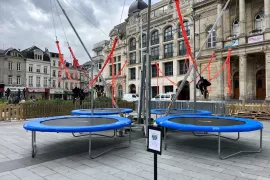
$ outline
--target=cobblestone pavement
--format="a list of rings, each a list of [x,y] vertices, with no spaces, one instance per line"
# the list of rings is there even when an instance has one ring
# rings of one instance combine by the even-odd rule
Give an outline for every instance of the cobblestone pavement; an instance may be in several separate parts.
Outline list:
[[[6,122],[8,123],[0,123],[0,180],[39,180],[43,179],[52,180],[114,180],[122,179],[133,180],[153,179],[153,154],[146,151],[146,141],[143,137],[141,131],[133,131],[132,136],[132,145],[128,148],[110,152],[96,159],[89,159],[87,151],[88,149],[88,141],[87,137],[75,138],[70,134],[44,133],[37,133],[37,139],[38,153],[34,160],[31,156],[31,133],[25,131],[22,127],[23,123]],[[217,152],[217,137],[195,137],[190,133],[170,132],[168,136],[168,149],[162,152],[162,156],[158,156],[158,179],[165,180],[171,179],[180,180],[195,180],[199,179],[208,180],[217,180],[221,179],[228,180],[241,180],[252,179],[263,180],[270,179],[270,122],[263,122],[264,126],[263,137],[263,152],[256,154],[245,154],[224,160],[219,160]],[[241,133],[239,142],[222,139],[222,154],[226,154],[234,152],[240,149],[255,149],[259,147],[259,131],[247,133]],[[105,149],[109,146],[127,142],[127,137],[114,139],[109,139],[97,137],[92,141],[94,153],[98,153],[101,148]],[[231,137],[236,137],[235,133],[227,135]]]

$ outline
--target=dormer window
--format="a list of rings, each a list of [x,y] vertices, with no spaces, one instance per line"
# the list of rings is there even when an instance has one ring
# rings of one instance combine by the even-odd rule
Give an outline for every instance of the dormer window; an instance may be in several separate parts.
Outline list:
[[[34,59],[37,59],[42,60],[42,58],[43,60],[42,55],[38,54],[35,54],[34,57]]]

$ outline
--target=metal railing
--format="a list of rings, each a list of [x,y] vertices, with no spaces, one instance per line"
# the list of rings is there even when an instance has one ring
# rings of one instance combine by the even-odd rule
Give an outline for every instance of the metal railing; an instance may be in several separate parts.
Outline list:
[[[223,101],[197,101],[196,104],[197,110],[206,110],[211,111],[213,115],[224,116],[229,115],[229,105],[227,102]],[[194,102],[190,101],[183,101],[177,100],[173,106],[171,107],[174,108],[189,109],[193,109],[194,105]],[[151,109],[154,109],[167,108],[170,102],[171,101],[151,101]],[[137,108],[138,105],[136,103],[136,110],[138,113]]]

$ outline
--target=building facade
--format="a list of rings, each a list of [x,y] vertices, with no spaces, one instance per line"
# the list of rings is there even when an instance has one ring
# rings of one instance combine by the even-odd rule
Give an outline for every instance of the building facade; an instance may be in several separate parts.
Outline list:
[[[26,82],[27,86],[26,90],[28,99],[29,98],[40,99],[49,99],[50,87],[50,82],[49,84],[50,76],[50,55],[47,49],[44,51],[39,48],[35,46],[33,46],[29,48],[22,51],[23,54],[26,59]]]
[[[198,53],[200,48],[203,47],[200,55],[196,63],[198,67],[198,71],[204,77],[210,81],[212,85],[209,88],[209,99],[214,100],[226,100],[230,99],[251,100],[268,100],[270,95],[270,79],[268,67],[270,60],[269,42],[270,36],[270,2],[267,0],[240,0],[232,1],[228,6],[213,32],[209,35],[211,29],[227,0],[181,0],[180,4],[185,27],[189,40],[192,51]],[[151,74],[152,97],[159,93],[176,92],[179,85],[185,76],[190,64],[186,52],[186,48],[181,30],[177,13],[174,2],[170,0],[162,0],[157,3],[152,5],[150,24],[150,36]],[[104,50],[107,56],[111,49],[112,45],[112,41],[116,36],[120,37],[114,55],[116,59],[120,56],[120,61],[116,60],[115,67],[120,62],[128,61],[122,77],[116,80],[118,87],[122,81],[122,93],[139,93],[140,89],[141,62],[141,58],[145,58],[147,21],[147,4],[140,0],[133,2],[129,9],[129,14],[125,22],[114,27],[110,34],[111,42]],[[178,98],[180,100],[189,100],[194,98],[193,72],[191,72],[186,84]],[[104,70],[104,75],[109,83],[111,81],[112,75],[111,64]],[[229,49],[231,49],[230,64],[230,70],[227,69],[228,66],[226,61]],[[197,99],[205,99],[197,89],[196,93]],[[214,53],[215,55],[208,69],[207,65]]]
[[[10,89],[11,94],[13,94],[17,95],[18,90],[23,91],[26,87],[26,60],[23,56],[20,50],[14,49],[15,48],[10,48],[6,50],[0,50],[0,98],[6,95],[3,93],[8,89]]]
[[[152,98],[159,93],[175,92],[178,85],[184,77],[188,68],[189,63],[186,57],[186,49],[184,44],[183,37],[179,30],[179,22],[173,1],[162,0],[162,1],[152,5],[151,21],[150,26],[150,38],[151,72]],[[117,63],[123,65],[126,59],[127,61],[127,65],[124,69],[123,75],[117,79],[117,85],[116,92],[129,93],[134,93],[139,94],[141,87],[140,88],[141,74],[141,63],[142,58],[145,58],[146,47],[147,15],[147,4],[140,0],[139,0],[130,5],[129,14],[125,22],[114,27],[110,34],[111,40],[112,41],[116,36],[121,37],[118,43],[114,54],[116,61],[115,65],[117,69],[115,73],[119,71]],[[194,86],[188,84],[184,89],[179,96],[179,99],[188,100],[190,99],[190,90]],[[185,24],[189,39],[192,35],[192,22],[190,18],[185,17]],[[183,12],[190,12],[193,1],[182,1]],[[111,67],[107,66],[105,74],[109,74],[108,80],[112,79]],[[108,46],[106,49],[107,54],[111,50],[112,42]],[[191,82],[191,76],[187,79]]]
[[[93,55],[92,59],[99,71],[101,70],[104,63],[105,57],[105,47],[109,45],[110,41],[106,40],[103,40],[93,45],[93,47],[92,51],[94,52],[94,57]],[[94,97],[97,97],[102,96],[103,93],[101,92],[104,92],[104,84],[101,80],[99,77],[94,85],[95,91]],[[90,60],[82,65],[83,69],[89,74],[89,78],[91,78],[92,80],[91,73],[91,65]],[[81,77],[85,80],[82,81],[83,84],[86,80],[87,84],[84,84],[85,89],[89,90],[88,84],[89,84],[89,79],[82,73],[85,77]],[[109,76],[110,75],[105,73],[107,73],[106,70],[102,73],[101,74],[104,78]],[[94,78],[98,73],[95,69],[93,72]],[[87,86],[88,88],[86,88]]]
[[[216,57],[213,64],[211,62],[211,76],[214,76],[222,66],[227,58],[228,48],[232,48],[231,61],[231,71],[228,73],[225,68],[212,84],[212,89],[210,93],[210,99],[217,99],[264,100],[269,100],[270,92],[270,80],[269,71],[270,53],[269,49],[270,41],[270,1],[266,0],[238,0],[236,1],[232,1],[231,5],[227,8],[222,18],[217,27],[208,40],[207,44],[202,53],[199,63],[201,67],[204,67],[209,59],[213,51],[216,52]],[[225,0],[215,0],[201,1],[201,0],[194,4],[194,11],[199,17],[196,21],[196,49],[201,46],[209,31],[226,2]],[[232,87],[231,94],[229,93],[228,82],[231,82]],[[231,76],[231,81],[227,79]],[[203,74],[206,76],[207,72]]]

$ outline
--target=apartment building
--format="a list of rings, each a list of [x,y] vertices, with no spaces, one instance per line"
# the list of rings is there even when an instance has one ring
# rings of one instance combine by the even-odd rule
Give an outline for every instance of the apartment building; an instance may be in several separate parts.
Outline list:
[[[29,48],[22,51],[22,53],[26,59],[26,82],[27,86],[26,90],[28,99],[29,98],[42,99],[49,99],[50,87],[50,71],[51,73],[50,64],[50,55],[48,50],[46,48],[45,51],[44,51],[39,48],[35,46],[33,46]]]
[[[20,51],[20,50],[12,48],[11,48],[4,50],[0,50],[0,97],[1,99],[5,95],[5,91],[9,88],[11,92],[11,94],[17,94],[18,90],[23,91],[26,87],[26,60]]]

